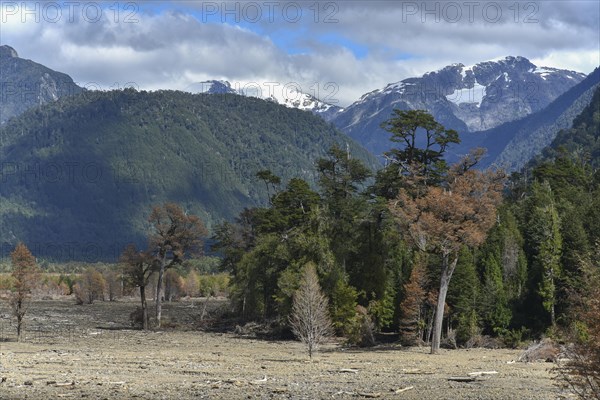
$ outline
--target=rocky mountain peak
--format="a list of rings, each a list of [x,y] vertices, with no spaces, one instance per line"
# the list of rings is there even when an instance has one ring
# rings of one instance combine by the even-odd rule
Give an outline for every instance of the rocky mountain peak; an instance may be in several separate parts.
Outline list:
[[[186,92],[187,91],[194,93],[220,94],[224,94],[228,93],[233,94],[237,94],[237,91],[231,86],[230,82],[223,80],[208,80],[196,83],[187,88]]]
[[[31,60],[20,58],[16,50],[8,45],[1,45],[0,50],[0,74],[3,82],[3,97],[0,103],[0,125],[5,123],[10,118],[21,114],[30,108],[54,101],[63,96],[80,93],[83,89],[76,85],[70,76],[50,69]]]
[[[381,132],[380,124],[391,116],[393,109],[424,109],[432,113],[436,119],[445,126],[463,133],[487,130],[526,116],[544,108],[562,94],[585,78],[585,74],[555,68],[539,67],[526,58],[519,56],[509,56],[471,65],[455,63],[417,77],[407,78],[363,95],[359,100],[334,116],[334,124],[376,154],[381,154],[389,148],[388,135]]]
[[[194,83],[184,90],[192,93],[223,94],[227,93],[245,96],[263,98],[264,100],[273,102],[288,107],[308,111],[320,116],[326,120],[330,120],[342,110],[340,107],[324,102],[312,95],[307,93],[301,92],[292,88],[285,93],[281,90],[276,90],[268,95],[265,95],[268,91],[258,93],[252,88],[249,90],[240,89],[237,84],[235,88],[228,81],[222,80],[208,80],[202,82]]]
[[[1,47],[0,45],[0,58],[19,58],[18,54],[15,49],[10,46],[6,45],[2,45]]]

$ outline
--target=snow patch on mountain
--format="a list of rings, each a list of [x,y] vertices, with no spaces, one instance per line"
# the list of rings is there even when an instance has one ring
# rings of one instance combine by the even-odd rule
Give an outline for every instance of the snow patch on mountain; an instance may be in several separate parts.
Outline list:
[[[302,92],[295,87],[265,86],[264,90],[259,84],[246,85],[242,88],[236,87],[235,89],[228,81],[222,80],[210,80],[201,82],[195,83],[187,87],[185,91],[194,93],[217,94],[235,94],[250,97],[255,97],[274,102],[287,107],[311,112],[329,120],[343,110],[342,108],[320,100],[316,97],[310,94]]]
[[[380,124],[389,118],[395,109],[409,110],[420,109],[429,111],[444,126],[462,132],[473,132],[486,130],[528,115],[544,108],[559,96],[584,79],[586,75],[578,72],[546,67],[539,67],[524,57],[509,56],[471,65],[456,63],[418,77],[407,78],[368,92],[342,112],[338,113],[333,122],[336,126],[376,154],[381,154],[390,148],[389,137],[381,131]]]
[[[476,82],[471,88],[467,88],[457,89],[451,94],[446,96],[446,99],[455,104],[458,105],[465,103],[475,104],[479,108],[486,94],[486,87]]]

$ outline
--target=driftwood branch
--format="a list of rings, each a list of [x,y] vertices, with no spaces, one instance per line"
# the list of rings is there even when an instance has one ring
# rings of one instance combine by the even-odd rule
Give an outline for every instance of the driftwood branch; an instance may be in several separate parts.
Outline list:
[[[487,375],[491,375],[498,374],[498,372],[496,371],[478,371],[476,372],[472,372],[468,374],[469,376],[473,377],[477,377]]]
[[[477,377],[475,376],[457,376],[453,377],[450,377],[446,379],[450,381],[463,382],[472,382],[477,380]]]

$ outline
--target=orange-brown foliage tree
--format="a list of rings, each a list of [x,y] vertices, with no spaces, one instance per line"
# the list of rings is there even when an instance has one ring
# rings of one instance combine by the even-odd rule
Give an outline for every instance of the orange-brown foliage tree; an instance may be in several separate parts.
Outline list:
[[[402,341],[408,345],[414,345],[423,339],[426,318],[425,313],[425,307],[427,299],[427,294],[425,289],[426,279],[424,272],[424,266],[420,258],[417,258],[414,263],[409,280],[404,286],[404,299],[400,305],[401,314],[400,323],[400,330]]]
[[[185,280],[185,291],[187,296],[192,297],[197,297],[199,293],[200,281],[198,274],[194,269],[191,269],[187,276]]]
[[[104,301],[104,292],[106,288],[106,282],[102,274],[94,268],[90,267],[83,273],[77,282],[74,287],[74,291],[77,303],[78,304],[93,304],[94,301],[100,299]]]
[[[413,244],[423,251],[432,251],[441,255],[442,263],[440,285],[433,330],[431,354],[438,352],[441,340],[442,327],[446,295],[452,275],[457,265],[460,248],[464,245],[477,246],[483,242],[489,229],[493,226],[496,219],[496,209],[502,200],[501,191],[503,184],[503,174],[498,172],[471,170],[482,153],[477,152],[453,166],[448,173],[444,184],[432,187],[419,185],[419,177],[413,177],[415,185],[401,189],[396,199],[390,201],[390,210],[406,230]]]
[[[140,291],[141,303],[141,309],[142,329],[146,331],[149,327],[148,312],[146,293],[146,288],[156,268],[153,257],[148,253],[138,251],[135,246],[132,244],[127,246],[122,255],[120,260],[123,265],[123,273],[129,285],[134,287],[138,287]]]
[[[38,270],[35,258],[26,246],[26,245],[20,242],[11,254],[13,286],[10,298],[10,303],[12,307],[13,314],[17,319],[17,341],[21,340],[24,322],[24,318],[28,310],[30,302],[31,292],[36,284],[38,276]]]
[[[156,316],[157,324],[160,328],[164,292],[163,281],[165,271],[169,268],[182,262],[188,254],[202,254],[203,239],[208,233],[203,223],[197,216],[189,215],[179,206],[173,203],[167,203],[161,206],[154,207],[149,218],[152,229],[149,239],[149,252],[154,258],[158,265],[158,277],[156,299]]]
[[[177,271],[173,269],[168,269],[165,274],[164,279],[165,290],[164,291],[165,295],[165,299],[169,302],[179,299],[185,291],[184,286],[184,282],[182,278]]]

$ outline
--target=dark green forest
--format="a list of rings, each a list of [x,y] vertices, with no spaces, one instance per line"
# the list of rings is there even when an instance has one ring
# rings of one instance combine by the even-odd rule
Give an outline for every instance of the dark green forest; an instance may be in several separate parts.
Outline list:
[[[315,115],[254,98],[226,94],[205,95],[171,91],[143,92],[128,90],[105,92],[86,92],[35,108],[8,122],[0,128],[0,157],[2,161],[0,175],[0,241],[5,256],[13,249],[16,240],[24,240],[37,256],[55,260],[116,261],[125,245],[133,241],[145,247],[145,223],[151,206],[168,201],[176,202],[201,218],[209,228],[219,221],[232,218],[245,208],[268,203],[263,182],[256,177],[257,171],[269,169],[285,180],[295,177],[302,178],[314,186],[317,179],[312,165],[334,144],[349,148],[354,156],[374,169],[377,165],[375,158],[340,132]]]
[[[300,176],[280,183],[276,173],[262,171],[261,176],[271,195],[268,206],[244,209],[234,222],[226,222],[215,227],[213,249],[222,256],[221,268],[232,275],[231,297],[239,315],[247,319],[287,321],[303,267],[310,263],[316,265],[321,285],[329,298],[330,312],[335,329],[355,343],[368,344],[373,341],[369,332],[400,332],[402,341],[409,344],[431,342],[434,325],[434,315],[442,271],[446,262],[457,256],[445,303],[443,325],[444,343],[451,346],[481,345],[482,337],[495,337],[501,345],[514,346],[523,340],[557,333],[575,324],[575,298],[589,289],[584,266],[599,262],[592,257],[600,244],[600,175],[598,171],[600,138],[600,90],[596,90],[592,102],[575,120],[572,129],[561,131],[551,145],[522,171],[504,179],[501,202],[494,210],[491,228],[471,235],[473,240],[465,240],[467,225],[477,226],[477,220],[466,218],[453,234],[456,244],[452,248],[441,242],[433,246],[421,246],[410,224],[403,224],[399,215],[410,214],[411,198],[417,204],[423,193],[438,190],[440,198],[461,188],[455,184],[481,161],[482,153],[476,151],[457,165],[447,165],[443,158],[446,147],[461,140],[456,132],[444,129],[423,111],[396,112],[383,127],[388,131],[393,149],[387,155],[390,163],[375,173],[349,150],[335,146],[314,165],[319,185],[315,190]],[[428,148],[418,148],[411,139],[428,132]],[[459,215],[464,205],[448,202],[446,207]],[[450,212],[440,214],[441,225],[456,217]],[[403,197],[406,211],[393,212]],[[473,185],[467,192],[471,195],[482,190]],[[489,172],[491,178],[501,172]]]

